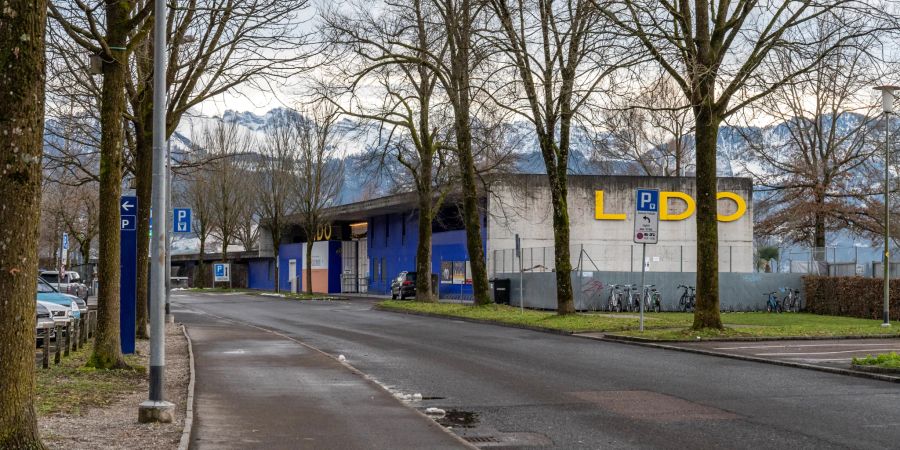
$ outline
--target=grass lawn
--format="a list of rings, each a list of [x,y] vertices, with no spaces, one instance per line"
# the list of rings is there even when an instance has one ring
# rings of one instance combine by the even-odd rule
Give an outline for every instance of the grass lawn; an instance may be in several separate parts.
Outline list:
[[[852,363],[853,365],[872,366],[893,369],[900,369],[900,355],[895,352],[877,355],[870,355],[864,358],[853,358]]]
[[[146,377],[146,369],[140,365],[140,357],[132,355],[125,356],[127,362],[132,366],[134,370],[100,370],[84,367],[92,349],[92,344],[88,343],[78,351],[71,353],[68,358],[63,358],[59,366],[53,365],[51,354],[51,365],[49,369],[36,368],[36,408],[39,415],[48,415],[56,413],[77,414],[89,407],[100,407],[113,403],[123,394],[129,393],[141,387],[143,381]]]
[[[581,313],[561,317],[550,311],[525,310],[523,314],[518,308],[502,305],[472,306],[459,304],[425,303],[387,300],[380,303],[382,307],[395,310],[425,312],[455,317],[461,317],[575,332],[609,332],[613,334],[663,340],[696,340],[697,336],[704,338],[790,337],[864,336],[873,335],[885,335],[900,336],[900,326],[886,330],[880,326],[881,321],[800,313],[789,313],[775,314],[762,312],[742,313],[721,313],[725,330],[705,330],[698,332],[689,329],[693,321],[693,313],[645,313],[645,332],[638,331],[639,321],[637,313]]]

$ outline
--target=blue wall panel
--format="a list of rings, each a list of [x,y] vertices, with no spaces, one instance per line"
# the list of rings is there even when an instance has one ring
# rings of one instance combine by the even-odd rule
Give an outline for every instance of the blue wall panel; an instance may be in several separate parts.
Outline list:
[[[279,269],[280,273],[279,282],[281,290],[288,291],[290,290],[290,280],[288,275],[290,259],[296,259],[297,269],[297,275],[298,277],[302,276],[303,252],[303,243],[294,243],[292,244],[281,244],[279,253],[280,265]]]
[[[402,271],[415,271],[416,249],[418,241],[418,215],[414,210],[403,213],[376,216],[369,219],[369,291],[378,294],[390,294],[390,280]],[[466,237],[464,229],[432,234],[432,273],[439,274],[442,261],[464,261],[469,259],[466,247]],[[440,285],[440,293],[442,297],[455,297],[472,298],[472,285],[447,285]],[[406,222],[404,234],[403,223],[404,219]],[[384,273],[380,273],[382,266]]]
[[[248,288],[262,290],[274,290],[274,272],[275,268],[274,259],[266,258],[249,260],[248,265]]]

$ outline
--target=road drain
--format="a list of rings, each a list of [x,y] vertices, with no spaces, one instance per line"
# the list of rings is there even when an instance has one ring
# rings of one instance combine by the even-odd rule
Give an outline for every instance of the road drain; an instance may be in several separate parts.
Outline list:
[[[443,417],[436,419],[437,422],[443,426],[448,427],[455,427],[470,428],[475,426],[479,422],[478,417],[478,413],[468,411],[452,410],[448,410]]]
[[[464,439],[471,443],[499,443],[500,441],[496,438],[492,436],[465,436]]]
[[[445,397],[435,396],[424,396],[423,395],[422,400],[441,400],[445,399]]]

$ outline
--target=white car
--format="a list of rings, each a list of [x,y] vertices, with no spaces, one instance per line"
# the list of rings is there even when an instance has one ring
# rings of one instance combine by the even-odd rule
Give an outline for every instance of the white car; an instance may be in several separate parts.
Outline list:
[[[49,311],[54,324],[61,325],[63,326],[73,318],[72,306],[67,307],[55,303],[40,301],[36,302],[45,308]],[[77,312],[77,304],[73,303]]]

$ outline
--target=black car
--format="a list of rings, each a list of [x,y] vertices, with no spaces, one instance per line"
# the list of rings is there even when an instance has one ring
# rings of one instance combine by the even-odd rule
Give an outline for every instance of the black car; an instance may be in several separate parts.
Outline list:
[[[392,281],[391,290],[392,299],[397,299],[404,300],[410,297],[415,297],[416,293],[416,272],[403,271]]]

